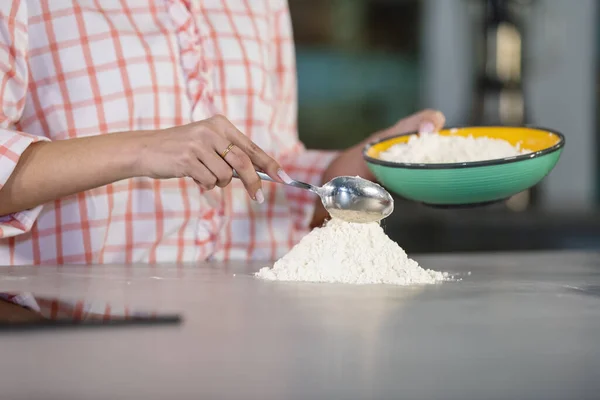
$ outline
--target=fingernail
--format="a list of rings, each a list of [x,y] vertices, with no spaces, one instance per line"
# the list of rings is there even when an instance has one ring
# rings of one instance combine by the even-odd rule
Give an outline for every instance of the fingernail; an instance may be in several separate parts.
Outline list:
[[[262,189],[260,189],[256,192],[255,197],[256,201],[260,204],[261,204],[265,201],[264,196]]]
[[[428,121],[422,123],[419,128],[419,133],[422,134],[427,134],[434,133],[435,127],[433,123]]]
[[[289,184],[293,181],[286,172],[281,169],[280,169],[277,171],[277,175],[287,184]]]

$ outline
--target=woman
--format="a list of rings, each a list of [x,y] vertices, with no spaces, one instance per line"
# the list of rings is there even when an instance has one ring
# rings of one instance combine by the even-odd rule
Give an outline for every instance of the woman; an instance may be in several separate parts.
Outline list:
[[[15,0],[0,5],[0,264],[37,264],[194,261],[206,259],[273,259],[282,255],[306,233],[311,223],[319,224],[327,215],[312,195],[292,188],[259,180],[254,170],[261,169],[280,182],[293,178],[317,184],[339,175],[357,175],[373,179],[361,158],[362,143],[340,153],[305,150],[296,133],[296,85],[293,39],[286,0],[237,1],[223,0],[73,0],[69,1]],[[430,131],[440,128],[445,121],[441,113],[427,110],[401,121],[369,139],[420,129]],[[240,174],[242,180],[232,179],[232,168]]]

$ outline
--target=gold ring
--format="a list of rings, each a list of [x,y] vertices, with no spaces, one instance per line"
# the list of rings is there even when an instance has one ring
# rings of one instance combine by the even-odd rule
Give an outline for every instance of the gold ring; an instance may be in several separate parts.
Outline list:
[[[231,150],[234,146],[233,142],[232,144],[231,142],[228,147],[222,152],[220,156],[224,159],[226,156]]]

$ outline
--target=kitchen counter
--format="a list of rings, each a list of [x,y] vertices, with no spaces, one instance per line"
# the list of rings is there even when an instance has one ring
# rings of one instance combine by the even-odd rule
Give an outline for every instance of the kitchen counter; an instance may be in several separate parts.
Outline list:
[[[263,282],[250,276],[261,265],[236,263],[189,266],[0,267],[0,291],[31,292],[41,296],[85,299],[90,302],[109,302],[182,315],[182,325],[1,332],[0,399],[26,399],[330,399],[597,399],[600,395],[600,253],[548,252],[540,253],[434,256],[416,257],[423,266],[456,274],[463,280],[422,287],[364,286]]]

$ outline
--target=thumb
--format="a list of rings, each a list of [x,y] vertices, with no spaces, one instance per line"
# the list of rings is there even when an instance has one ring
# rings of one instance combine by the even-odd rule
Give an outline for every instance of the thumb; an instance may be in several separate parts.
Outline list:
[[[401,120],[394,125],[394,131],[398,134],[412,132],[416,131],[420,133],[431,133],[436,132],[443,128],[445,121],[445,117],[443,113],[437,110],[426,109]]]

